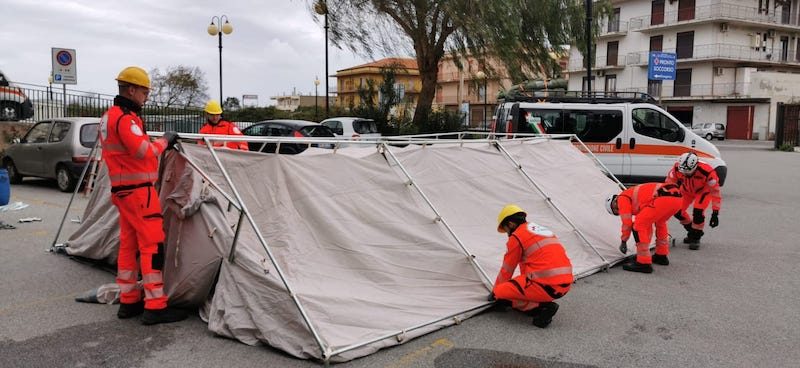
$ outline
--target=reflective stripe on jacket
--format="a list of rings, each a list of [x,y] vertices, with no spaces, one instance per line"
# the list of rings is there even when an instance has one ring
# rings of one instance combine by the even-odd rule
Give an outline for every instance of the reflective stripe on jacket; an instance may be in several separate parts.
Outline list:
[[[718,176],[713,167],[706,163],[702,162],[698,162],[697,168],[694,174],[688,178],[677,169],[677,162],[669,172],[665,181],[667,183],[672,183],[679,186],[684,197],[693,197],[700,196],[707,193],[711,196],[712,206],[713,210],[719,211],[721,207],[722,199]]]
[[[545,227],[528,222],[519,226],[508,239],[506,253],[503,260],[503,264],[494,285],[509,281],[513,276],[514,270],[519,266],[521,274],[527,275],[527,280],[546,285],[558,285],[569,284],[573,282],[572,266],[564,248],[556,236]]]
[[[107,166],[112,187],[145,183],[154,183],[158,177],[158,162],[159,156],[167,146],[167,141],[161,138],[152,143],[145,130],[144,124],[135,111],[139,109],[133,102],[118,95],[114,100],[114,105],[103,115],[100,125],[100,136],[102,148],[102,156]]]
[[[242,136],[243,134],[238,127],[237,127],[232,123],[221,119],[215,126],[208,123],[202,126],[199,132],[201,134],[228,135],[235,135]],[[248,146],[247,142],[233,142],[213,141],[212,143],[213,147],[222,147],[223,145],[228,148],[233,149],[248,150]],[[204,140],[199,140],[199,144],[205,144]]]

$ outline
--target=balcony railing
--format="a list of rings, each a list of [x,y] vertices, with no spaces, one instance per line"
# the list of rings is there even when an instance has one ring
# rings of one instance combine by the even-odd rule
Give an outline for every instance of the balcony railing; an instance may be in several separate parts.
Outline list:
[[[663,21],[657,24],[653,24],[651,15],[630,18],[629,30],[639,30],[672,25],[684,22],[690,22],[702,20],[721,19],[739,20],[760,23],[780,25],[787,25],[798,26],[797,19],[791,20],[789,15],[782,14],[782,8],[776,8],[768,14],[759,11],[758,7],[752,7],[723,3],[722,2],[704,6],[699,6],[694,8],[694,16],[692,17],[690,11],[684,10],[665,12],[663,16]]]
[[[599,35],[602,36],[612,35],[621,34],[619,35],[626,34],[628,31],[629,25],[627,21],[622,21],[618,19],[613,19],[611,20],[603,20],[601,23],[600,31]]]
[[[761,47],[757,48],[742,45],[730,44],[709,44],[705,45],[696,45],[692,48],[691,57],[678,58],[678,62],[689,60],[716,59],[727,59],[744,61],[761,62],[787,63],[796,64],[800,63],[796,54],[787,51],[786,58],[782,58],[782,51],[778,48],[765,50]],[[626,65],[648,65],[649,61],[649,51],[639,51],[641,52],[628,53],[625,58]],[[663,52],[675,53],[677,49],[664,49]]]
[[[714,84],[693,84],[689,85],[675,84],[671,86],[666,86],[662,85],[660,95],[656,94],[652,89],[648,91],[648,87],[637,87],[621,89],[619,91],[628,92],[652,93],[653,97],[660,98],[692,97],[703,98],[713,98],[717,97],[735,98],[750,97],[750,87],[751,83],[716,83]]]
[[[593,69],[605,69],[617,67],[624,67],[624,58],[618,55],[610,61],[606,54],[595,57],[595,62],[592,66]],[[568,66],[568,71],[576,71],[585,70],[584,60],[581,56],[580,58],[570,59]]]

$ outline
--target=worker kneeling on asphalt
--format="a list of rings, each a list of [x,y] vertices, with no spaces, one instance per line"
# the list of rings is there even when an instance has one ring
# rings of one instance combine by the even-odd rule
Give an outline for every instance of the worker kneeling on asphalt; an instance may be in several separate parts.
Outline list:
[[[645,183],[627,189],[618,195],[611,195],[606,200],[606,209],[610,214],[620,216],[622,222],[620,251],[627,253],[627,241],[633,234],[636,244],[636,258],[634,262],[623,265],[623,270],[646,273],[653,273],[652,263],[663,265],[668,265],[669,243],[669,234],[667,222],[674,213],[679,210],[682,202],[680,190],[676,185],[660,183]],[[656,248],[655,255],[651,256],[649,248],[654,224],[656,236]]]
[[[704,235],[705,211],[711,203],[713,211],[708,225],[713,228],[719,225],[719,213],[722,201],[719,179],[713,167],[700,161],[695,153],[688,152],[681,155],[668,174],[666,179],[666,183],[671,183],[679,186],[683,197],[683,203],[681,209],[674,215],[687,231],[687,236],[683,241],[693,250],[700,249],[700,238]],[[692,217],[690,217],[686,209],[693,205]]]
[[[211,100],[206,104],[205,111],[206,123],[202,126],[199,132],[201,134],[228,135],[234,136],[235,135],[242,136],[243,134],[236,125],[229,121],[222,119],[223,110],[219,102],[215,100]],[[234,142],[212,141],[212,147],[224,147],[232,149],[248,150],[248,146],[247,142]],[[200,139],[199,143],[205,145],[204,140]]]
[[[557,237],[546,227],[527,221],[525,212],[518,206],[511,204],[504,207],[498,217],[497,232],[508,234],[507,248],[500,271],[496,279],[493,290],[489,297],[490,301],[495,299],[510,302],[512,307],[533,317],[533,325],[542,328],[547,327],[558,310],[558,304],[553,301],[562,297],[569,291],[573,281],[572,266],[564,248]],[[511,278],[518,265],[520,269],[520,275]]]

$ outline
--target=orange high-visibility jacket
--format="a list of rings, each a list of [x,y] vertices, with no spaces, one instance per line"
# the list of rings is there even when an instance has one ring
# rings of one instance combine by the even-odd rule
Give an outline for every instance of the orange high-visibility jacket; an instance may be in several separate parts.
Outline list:
[[[678,163],[674,165],[668,174],[665,182],[675,184],[679,186],[684,197],[697,197],[706,194],[711,196],[712,210],[719,211],[721,207],[722,199],[718,176],[715,170],[710,165],[703,162],[698,162],[697,168],[694,174],[688,178],[678,170]]]
[[[217,125],[212,125],[208,123],[202,126],[199,132],[201,134],[232,135],[243,135],[240,129],[232,123],[224,120],[220,120]],[[248,150],[248,146],[247,142],[233,142],[213,141],[213,147],[222,147],[223,143],[227,148],[244,150]],[[202,139],[198,142],[204,145],[205,143]]]
[[[143,123],[138,114],[141,110],[133,101],[118,95],[114,100],[114,105],[102,116],[100,128],[103,159],[106,163],[112,187],[150,183],[154,183],[158,177],[158,157],[165,149],[168,143],[162,137],[152,142],[147,134]]]
[[[519,264],[520,273],[526,275],[528,280],[545,285],[556,285],[569,284],[573,282],[572,266],[564,248],[557,237],[547,228],[530,222],[519,225],[509,238],[506,245],[507,251],[504,257],[502,267],[494,285],[509,281],[512,277],[514,271]]]
[[[642,208],[652,205],[654,199],[661,195],[680,196],[678,186],[666,183],[645,183],[627,189],[620,194],[617,199],[618,212],[622,222],[621,235],[621,240],[626,241],[629,239],[633,228],[633,216],[638,214]]]

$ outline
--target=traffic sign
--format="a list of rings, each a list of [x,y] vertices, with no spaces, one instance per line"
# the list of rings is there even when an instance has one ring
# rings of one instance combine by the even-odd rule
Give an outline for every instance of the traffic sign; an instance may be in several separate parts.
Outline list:
[[[52,68],[53,82],[59,84],[77,84],[77,79],[76,56],[75,49],[51,48],[52,58]]]
[[[655,52],[649,52],[648,77],[649,80],[674,80],[676,73],[676,62],[677,58],[675,53]]]

